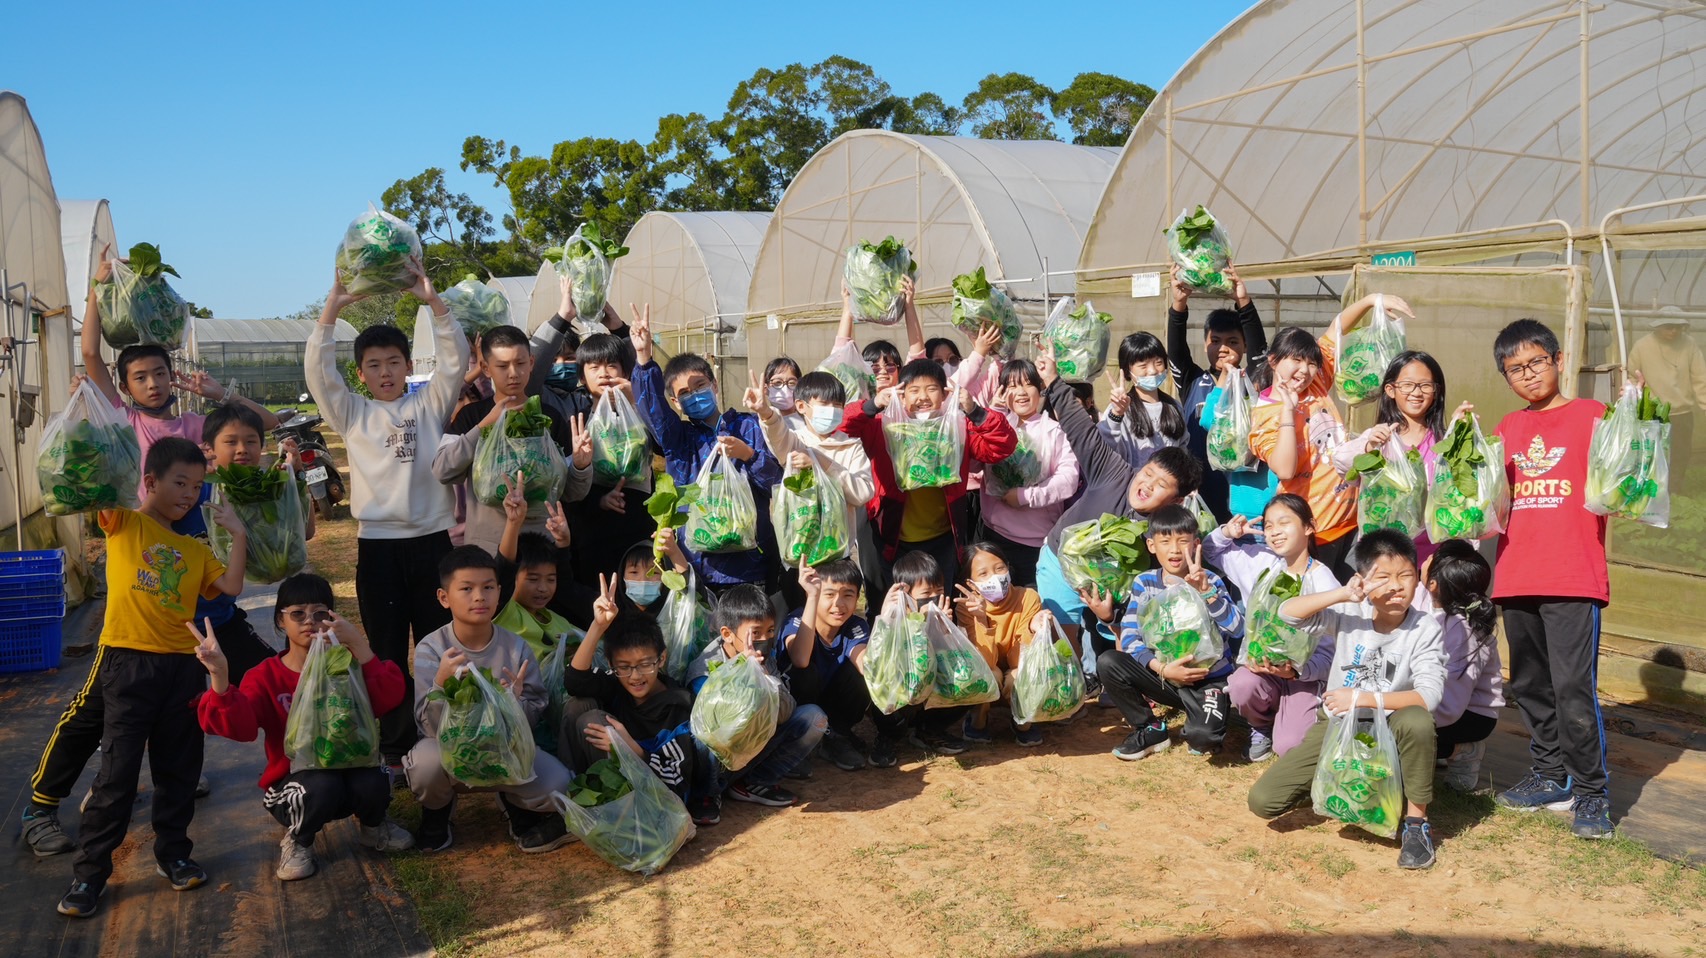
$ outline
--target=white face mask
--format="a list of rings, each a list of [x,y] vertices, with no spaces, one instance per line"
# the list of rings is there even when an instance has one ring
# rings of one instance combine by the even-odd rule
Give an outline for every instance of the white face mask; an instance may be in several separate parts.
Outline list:
[[[1006,597],[1010,589],[1010,574],[1002,573],[990,577],[975,584],[985,601],[993,603],[998,603]]]
[[[796,407],[793,388],[785,386],[767,388],[767,398],[770,404],[779,411],[785,414],[794,412]]]
[[[942,364],[945,376],[950,379],[954,377],[960,364],[956,362],[949,362]]]

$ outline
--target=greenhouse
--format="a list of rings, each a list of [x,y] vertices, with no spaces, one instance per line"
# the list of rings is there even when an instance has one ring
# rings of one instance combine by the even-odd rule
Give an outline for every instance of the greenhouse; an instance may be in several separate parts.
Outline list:
[[[859,130],[842,135],[814,155],[790,184],[770,222],[756,260],[747,301],[747,348],[753,357],[789,354],[810,368],[830,350],[839,314],[845,249],[862,240],[876,242],[891,234],[909,246],[918,264],[918,301],[927,336],[963,337],[950,324],[953,277],[983,267],[992,283],[1006,290],[1027,325],[1039,329],[1050,300],[1071,292],[1071,275],[1102,190],[1120,154],[1117,149],[1077,146],[1051,141],[998,141],[959,137],[914,136],[879,130]],[[876,338],[880,326],[860,329],[862,339]],[[889,338],[904,336],[896,326]]]
[[[1566,344],[1565,390],[1609,400],[1620,384],[1624,360],[1660,317],[1685,322],[1689,335],[1706,335],[1706,94],[1706,6],[1681,0],[1516,3],[1271,0],[1253,6],[1196,54],[1158,95],[1135,129],[1101,200],[1078,262],[1077,290],[1116,315],[1118,327],[1162,330],[1166,303],[1149,274],[1165,277],[1170,258],[1163,228],[1200,203],[1227,230],[1234,260],[1270,327],[1325,324],[1344,301],[1372,290],[1402,295],[1417,311],[1409,343],[1434,353],[1451,375],[1451,401],[1475,401],[1483,421],[1494,421],[1517,404],[1490,359],[1491,336],[1509,320],[1530,315],[1554,325]],[[1674,496],[1669,530],[1614,520],[1611,534],[1613,603],[1607,610],[1603,686],[1623,698],[1648,698],[1706,712],[1706,612],[1673,601],[1706,588],[1706,477],[1699,467]],[[1362,406],[1352,424],[1364,425],[1373,410]],[[1201,295],[1198,310],[1227,303]]]
[[[235,387],[246,397],[268,405],[293,404],[307,389],[304,377],[305,344],[317,321],[289,319],[196,319],[192,359],[218,381]],[[339,361],[351,360],[357,331],[347,322],[339,318],[334,335]]]
[[[498,277],[486,280],[487,284],[496,287],[502,291],[510,305],[511,325],[530,330],[528,323],[530,305],[535,293],[538,276]],[[416,375],[430,373],[436,362],[436,346],[432,331],[430,308],[423,305],[417,308],[411,355],[417,363]],[[552,299],[550,308],[554,308],[556,300]]]
[[[102,200],[69,200],[61,202],[61,242],[64,258],[69,306],[74,332],[80,332],[90,283],[101,262],[102,252],[110,247],[110,255],[121,256],[125,254],[118,245],[108,202]]]

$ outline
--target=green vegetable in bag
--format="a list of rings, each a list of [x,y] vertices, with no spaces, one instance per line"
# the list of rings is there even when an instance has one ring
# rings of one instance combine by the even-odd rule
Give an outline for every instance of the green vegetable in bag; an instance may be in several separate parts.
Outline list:
[[[570,280],[572,298],[578,316],[584,324],[596,325],[605,306],[616,259],[628,254],[629,249],[612,239],[606,239],[596,222],[586,221],[563,247],[546,249],[543,257],[555,263],[557,272]]]
[[[1058,375],[1069,380],[1086,381],[1094,377],[1106,364],[1111,338],[1112,314],[1096,311],[1090,301],[1069,309],[1073,301],[1069,297],[1056,306],[1043,328],[1043,340],[1051,345]]]
[[[1147,527],[1147,522],[1105,514],[1098,519],[1075,524],[1063,530],[1058,556],[1066,582],[1074,589],[1093,590],[1099,588],[1105,593],[1118,597],[1128,593],[1135,578],[1149,567],[1149,556],[1142,540]]]
[[[1198,205],[1194,212],[1182,212],[1164,232],[1167,236],[1170,255],[1182,270],[1181,281],[1193,290],[1226,293],[1232,292],[1232,283],[1226,272],[1230,262],[1230,244],[1225,232],[1205,207]]]
[[[606,389],[600,396],[586,425],[592,437],[594,474],[597,484],[613,486],[622,479],[631,482],[645,479],[650,471],[650,458],[647,454],[648,436],[644,424],[632,403],[620,389]]]
[[[1247,601],[1248,612],[1244,639],[1238,658],[1238,664],[1276,666],[1289,664],[1299,671],[1317,649],[1319,639],[1307,630],[1285,622],[1279,610],[1285,602],[1302,594],[1302,580],[1294,574],[1271,568],[1259,576]]]
[[[541,398],[536,395],[528,398],[519,409],[503,411],[497,424],[481,430],[470,472],[471,491],[477,500],[489,506],[501,507],[519,471],[523,478],[523,495],[529,504],[539,504],[560,499],[567,484],[568,465],[551,435],[552,419],[542,409]]]
[[[470,336],[479,336],[500,326],[511,325],[511,309],[507,296],[497,287],[486,284],[470,273],[460,282],[442,293],[442,298],[465,333]]]
[[[1258,464],[1249,442],[1255,398],[1255,393],[1242,369],[1234,368],[1229,371],[1227,381],[1220,394],[1206,437],[1206,451],[1211,468],[1221,472],[1241,472],[1257,470]]]
[[[349,649],[318,634],[311,642],[287,715],[283,748],[293,770],[369,768],[380,766],[379,726],[372,709],[364,678]]]
[[[356,218],[346,229],[335,259],[337,278],[348,293],[358,296],[404,291],[413,287],[416,281],[409,261],[422,256],[422,247],[415,228],[400,219],[370,205],[366,213]]]
[[[1032,487],[1041,483],[1044,478],[1044,466],[1031,440],[1025,431],[1015,427],[1017,441],[1014,451],[1004,460],[987,466],[986,471],[991,480],[991,493],[998,494],[1010,490]]]
[[[529,724],[518,699],[499,685],[489,669],[466,669],[429,693],[429,700],[445,703],[444,719],[438,733],[442,766],[453,779],[471,787],[489,787],[524,784],[534,779],[534,745]]]
[[[1387,839],[1396,837],[1405,807],[1397,748],[1382,707],[1378,706],[1371,711],[1370,732],[1358,732],[1357,710],[1328,717],[1328,727],[1311,789],[1314,812],[1357,826]]]
[[[665,588],[669,590],[657,617],[664,636],[667,655],[664,672],[677,684],[685,684],[690,666],[713,641],[710,610],[700,601],[696,588],[696,575],[690,567],[685,576],[671,571],[664,573]],[[680,582],[679,589],[672,582]]]
[[[615,801],[633,792],[632,786],[622,774],[620,764],[612,751],[604,758],[592,764],[572,781],[567,797],[577,805],[584,808],[596,807]]]
[[[833,477],[820,473],[814,465],[786,476],[772,494],[770,512],[784,566],[796,569],[803,558],[808,565],[815,566],[849,555],[851,539],[846,518],[845,499]]]
[[[749,551],[757,547],[757,510],[750,486],[745,476],[719,448],[706,460],[695,482],[699,495],[688,505],[683,544],[698,553],[716,553]]]
[[[1668,525],[1670,506],[1669,473],[1670,453],[1670,404],[1658,401],[1648,389],[1629,386],[1596,426],[1590,444],[1585,506],[1595,514],[1630,519],[1663,529]]]
[[[884,714],[891,714],[903,707],[925,702],[931,694],[934,672],[934,659],[929,638],[925,632],[925,614],[906,610],[906,602],[898,602],[882,613],[874,624],[861,661],[865,680],[873,704]]]
[[[1427,531],[1432,542],[1443,542],[1450,538],[1480,539],[1501,533],[1510,503],[1509,485],[1505,471],[1502,439],[1482,435],[1476,418],[1472,415],[1455,421],[1446,437],[1433,447],[1434,474],[1429,486],[1425,508]]]
[[[1363,453],[1354,459],[1352,470],[1346,474],[1346,482],[1361,480],[1357,503],[1360,532],[1366,533],[1382,529],[1394,529],[1412,537],[1421,533],[1426,490],[1420,455],[1416,450],[1401,452],[1394,439],[1385,452],[1398,454],[1392,456],[1376,451]]]
[[[1137,614],[1143,640],[1163,665],[1178,661],[1202,668],[1212,668],[1225,653],[1224,641],[1201,596],[1193,586],[1181,583],[1158,590],[1147,591],[1138,601]]]
[[[304,493],[291,474],[275,468],[234,464],[209,471],[207,477],[233,509],[246,529],[245,579],[263,584],[281,581],[305,568],[307,560]],[[233,539],[230,533],[213,522],[209,508],[207,526],[210,547],[221,561],[229,562]]]
[[[594,788],[570,788],[597,802],[587,806],[558,791],[550,797],[564,819],[567,829],[598,856],[619,868],[649,876],[662,869],[682,846],[695,835],[695,829],[684,805],[648,765],[645,758],[618,737],[612,737],[611,750],[621,777],[630,787],[625,794],[599,763],[592,766],[601,770],[591,779],[592,769],[575,781]]]
[[[1340,398],[1347,403],[1355,405],[1377,398],[1383,391],[1382,381],[1387,368],[1406,348],[1406,338],[1402,324],[1388,315],[1381,298],[1377,296],[1369,320],[1339,337],[1337,344],[1335,387]]]
[[[1014,721],[1021,725],[1069,718],[1083,706],[1085,695],[1085,677],[1077,657],[1051,617],[1048,627],[1039,632],[1022,646],[1014,679],[1011,702]]]
[[[1000,681],[981,653],[960,628],[935,605],[925,610],[924,631],[933,652],[932,690],[926,702],[926,709],[980,704],[996,700],[1000,694]]]
[[[964,418],[957,408],[943,408],[934,418],[919,420],[882,417],[882,428],[899,488],[903,491],[951,486],[962,480],[961,466],[964,455]]]
[[[844,388],[846,405],[861,403],[875,395],[875,380],[873,372],[856,343],[849,341],[835,347],[817,368],[817,371],[829,372],[839,380]]]
[[[191,318],[190,306],[165,280],[165,275],[180,276],[174,268],[162,262],[160,252],[154,244],[140,243],[130,249],[128,261],[113,261],[111,278],[95,286],[103,336],[114,349],[137,343],[159,344],[170,350],[180,347]]]
[[[112,406],[91,381],[83,380],[63,411],[50,419],[41,436],[37,465],[38,482],[42,491],[44,512],[50,516],[72,515],[81,512],[115,508],[137,509],[142,459],[138,440],[124,413]]]
[[[759,755],[776,731],[780,702],[780,683],[752,658],[743,654],[721,663],[712,663],[708,678],[695,697],[690,716],[690,726],[694,739],[707,747],[725,768],[738,771]]]
[[[999,288],[991,286],[985,275],[985,269],[980,266],[975,273],[962,274],[953,280],[954,293],[951,318],[953,325],[974,341],[986,324],[993,324],[1002,331],[1002,340],[998,348],[1003,355],[1010,355],[1023,332],[1023,327],[1007,294]]]
[[[873,245],[868,241],[863,241],[848,249],[845,256],[844,281],[848,287],[853,318],[857,321],[882,325],[895,325],[904,317],[903,280],[916,276],[917,265],[907,247],[892,236],[888,236],[880,243]]]

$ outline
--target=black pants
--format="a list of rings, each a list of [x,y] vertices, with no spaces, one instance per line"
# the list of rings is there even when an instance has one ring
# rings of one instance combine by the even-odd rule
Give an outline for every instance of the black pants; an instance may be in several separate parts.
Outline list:
[[[828,730],[844,736],[850,734],[871,709],[871,699],[863,675],[851,661],[845,661],[826,679],[812,666],[800,668],[790,664],[787,677],[790,692],[798,704],[816,705],[826,713]],[[822,654],[820,649],[813,654]]]
[[[1352,576],[1356,574],[1352,560],[1353,549],[1358,536],[1355,531],[1349,531],[1331,542],[1314,544],[1311,551],[1315,560],[1327,566],[1341,582],[1348,582]]]
[[[1533,770],[1549,780],[1561,782],[1569,777],[1576,797],[1602,797],[1607,793],[1606,742],[1597,692],[1597,671],[1600,628],[1600,606],[1591,600],[1544,597],[1507,598],[1501,605],[1510,655],[1507,694],[1515,701],[1529,729]]]
[[[928,553],[935,559],[942,573],[949,595],[955,595],[954,586],[960,579],[959,549],[952,532],[919,542],[900,542],[896,554],[897,558],[910,552],[921,551]],[[881,601],[881,593],[877,593],[879,606]]]
[[[330,823],[353,815],[362,826],[382,825],[391,797],[391,779],[384,768],[371,768],[329,770],[311,769],[294,772],[263,792],[263,805],[299,845],[311,845],[321,829]]]
[[[1097,659],[1097,672],[1103,683],[1104,690],[1134,730],[1154,722],[1154,715],[1145,698],[1164,705],[1181,709],[1185,714],[1183,737],[1189,746],[1199,751],[1208,751],[1219,747],[1224,739],[1228,718],[1228,705],[1225,678],[1207,680],[1194,686],[1179,686],[1162,678],[1124,651],[1114,649],[1102,653]]]
[[[453,548],[447,531],[405,539],[358,538],[356,589],[363,625],[374,653],[381,659],[395,663],[408,677],[411,657],[410,631],[418,641],[450,621],[450,613],[437,600],[439,561]],[[406,682],[402,703],[380,719],[382,751],[388,761],[398,761],[418,739],[414,713],[413,682]]]
[[[154,786],[151,819],[156,860],[165,864],[189,857],[193,846],[186,832],[194,813],[194,793],[202,768],[204,738],[196,715],[196,701],[206,687],[206,671],[194,655],[144,652],[121,648],[106,649],[100,667],[99,685],[105,713],[101,767],[82,818],[74,878],[102,888],[113,872],[113,855],[128,831],[145,751],[149,761]]]
[[[867,517],[854,532],[859,542],[859,562],[867,605],[878,607],[891,584],[890,565],[883,558],[882,547],[875,534],[873,523]]]
[[[229,663],[229,680],[232,685],[240,685],[243,675],[267,659],[277,655],[278,651],[261,639],[250,623],[244,610],[236,608],[232,617],[215,629],[218,643]]]
[[[998,545],[1007,556],[1012,585],[1035,588],[1037,577],[1037,564],[1042,546],[1031,546],[1016,542],[1003,536],[986,525],[981,534],[984,541]]]
[[[621,576],[620,563],[626,551],[634,545],[647,542],[656,531],[656,524],[644,506],[649,493],[624,486],[623,493],[625,512],[619,513],[604,509],[599,503],[613,490],[611,486],[594,485],[584,500],[566,505],[565,512],[571,529],[572,559],[576,581],[596,586],[599,574]]]
[[[1495,718],[1466,710],[1457,721],[1448,726],[1440,727],[1436,729],[1436,758],[1443,759],[1448,758],[1459,744],[1471,744],[1485,740],[1491,735],[1498,723]]]

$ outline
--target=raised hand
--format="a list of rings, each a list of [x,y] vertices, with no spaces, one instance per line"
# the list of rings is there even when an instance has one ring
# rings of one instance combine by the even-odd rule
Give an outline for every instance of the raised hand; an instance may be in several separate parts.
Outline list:
[[[902,583],[894,583],[885,595],[881,609],[885,612],[894,607],[894,603],[901,602],[906,603],[906,608],[910,610],[911,606],[911,601],[907,586]]]
[[[718,438],[718,449],[731,459],[740,462],[750,462],[756,455],[756,451],[748,444],[738,437],[730,435],[723,435]]]
[[[215,691],[222,693],[228,682],[228,661],[219,644],[211,619],[204,619],[205,631],[198,629],[193,621],[187,622],[186,626],[197,639],[196,657],[215,681]]]
[[[507,668],[500,669],[499,683],[514,696],[519,699],[523,693],[525,680],[528,670],[529,661],[524,660],[519,667],[513,672]]]
[[[560,302],[557,315],[566,320],[573,320],[578,316],[573,299],[573,284],[568,276],[559,274],[558,281],[560,296]]]
[[[651,306],[648,302],[641,308],[630,302],[630,309],[632,317],[629,330],[631,342],[636,352],[636,361],[640,365],[650,362],[652,357],[652,343],[650,327]]]
[[[246,543],[247,535],[247,530],[230,503],[222,499],[211,506],[212,517],[217,525],[231,533],[235,542],[241,542]]]
[[[1037,347],[1033,361],[1044,384],[1045,390],[1058,378],[1056,362],[1051,348],[1043,348],[1038,340],[1033,340]]]
[[[1000,347],[1003,337],[1001,328],[997,323],[985,321],[980,327],[978,333],[973,342],[973,352],[985,357],[991,356]]]
[[[422,302],[430,304],[437,300],[438,296],[424,269],[420,256],[411,256],[408,261],[409,270],[415,281],[408,291]]]
[[[1357,573],[1343,586],[1351,602],[1362,602],[1368,595],[1368,588],[1362,576]]]
[[[1187,559],[1187,574],[1184,578],[1185,582],[1200,593],[1206,594],[1211,590],[1207,572],[1203,565],[1202,558],[1202,544],[1200,539],[1194,549]]]
[[[1239,514],[1234,514],[1220,529],[1228,540],[1236,541],[1259,531],[1262,522],[1260,518],[1251,519]]]
[[[771,409],[764,389],[759,382],[757,374],[749,370],[749,384],[743,395],[743,405],[750,412],[756,415],[762,420],[769,419],[767,414]]]
[[[1107,409],[1110,415],[1123,418],[1130,408],[1131,391],[1110,371],[1104,374],[1109,387],[1109,398]]]
[[[546,534],[551,537],[555,545],[560,548],[565,548],[569,546],[571,540],[570,529],[565,517],[563,507],[559,501],[553,500],[547,503],[547,516],[545,528]]]
[[[593,604],[593,613],[594,623],[601,632],[609,627],[617,617],[619,610],[616,600],[616,591],[621,582],[620,576],[599,574],[599,594]]]
[[[822,586],[822,577],[802,556],[798,572],[798,582],[807,595],[809,601],[814,601]]]
[[[1077,590],[1081,599],[1098,620],[1105,623],[1112,622],[1114,614],[1114,595],[1098,584],[1093,584],[1090,588]]]
[[[468,661],[464,652],[459,648],[452,647],[447,650],[441,659],[434,680],[434,685],[441,688],[446,681],[457,673],[458,669],[466,665]]]
[[[570,422],[571,444],[571,461],[575,468],[584,470],[591,466],[593,454],[592,437],[585,424],[586,416],[582,413],[576,415]]]
[[[802,471],[813,466],[814,463],[811,457],[805,453],[800,451],[794,451],[789,454],[788,463],[790,469],[796,472]]]
[[[112,247],[110,243],[104,245],[100,257],[100,261],[93,278],[93,282],[106,282],[110,280],[113,270],[113,265],[116,260],[110,257]]]
[[[958,394],[957,399],[963,411],[967,416],[971,416],[975,411],[977,407],[977,403],[970,390],[962,388],[958,388],[953,391]]]
[[[626,499],[623,491],[626,481],[624,477],[619,479],[610,492],[601,497],[599,504],[602,509],[619,514],[626,514]]]
[[[187,374],[181,371],[174,372],[173,377],[174,387],[217,402],[223,402],[228,396],[229,391],[215,380],[204,369]]]
[[[1171,266],[1170,273],[1170,284],[1172,309],[1177,312],[1186,312],[1188,308],[1188,301],[1191,291],[1190,287],[1183,280],[1181,267],[1176,263]]]
[[[987,609],[985,600],[979,591],[969,582],[963,583],[955,582],[955,589],[959,594],[953,601],[968,618],[980,621],[987,619]]]
[[[525,522],[528,510],[528,504],[525,498],[525,481],[523,472],[518,470],[502,503],[507,523],[520,524]]]
[[[1250,297],[1243,281],[1238,275],[1234,266],[1230,262],[1224,272],[1225,276],[1232,282],[1233,294],[1236,304],[1241,307],[1250,302]]]
[[[908,275],[902,277],[900,285],[903,305],[909,309],[915,305],[916,293],[915,282],[912,276]]]
[[[333,282],[326,297],[324,310],[334,317],[344,308],[362,300],[366,296],[350,294],[344,286],[335,269]],[[103,262],[104,268],[109,265]],[[328,319],[321,322],[329,322]]]

